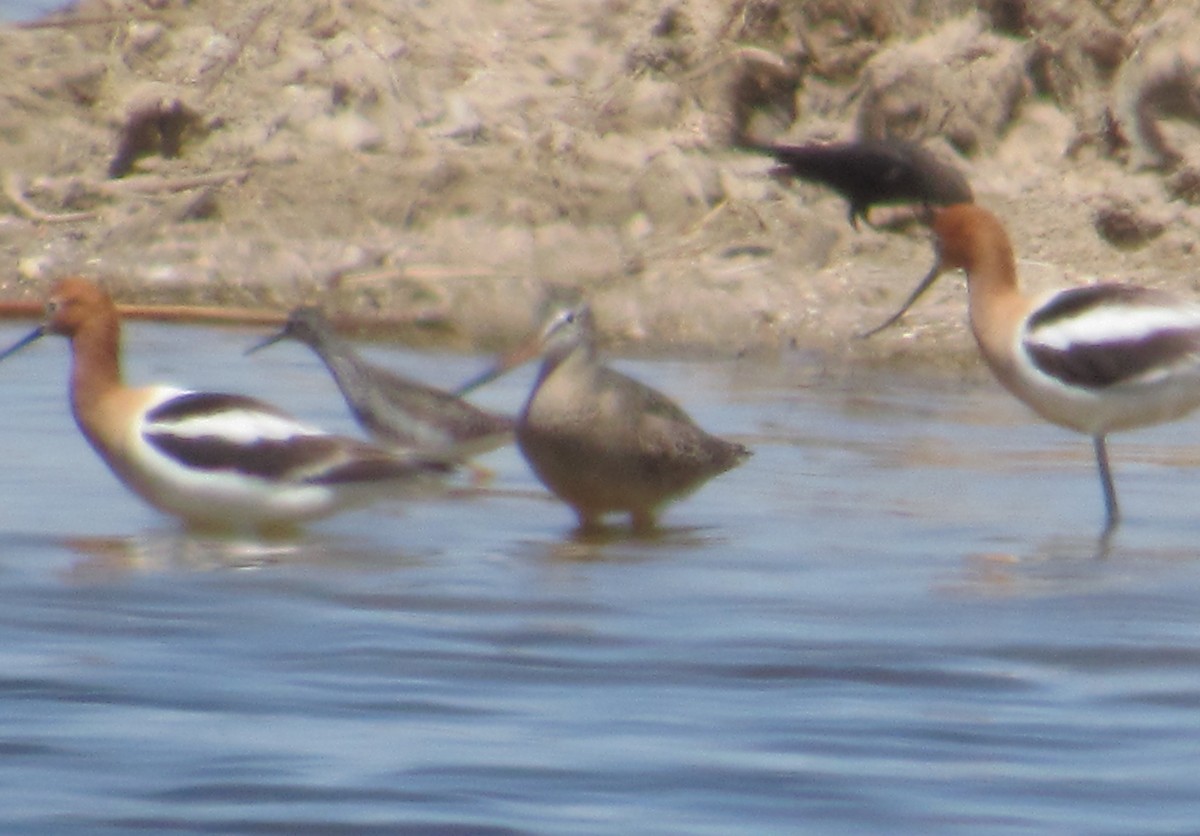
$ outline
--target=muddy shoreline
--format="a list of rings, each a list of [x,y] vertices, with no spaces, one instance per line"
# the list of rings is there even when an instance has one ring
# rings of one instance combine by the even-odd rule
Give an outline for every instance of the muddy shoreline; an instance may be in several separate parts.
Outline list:
[[[921,141],[967,173],[977,198],[1008,224],[1025,282],[1032,287],[1114,278],[1196,294],[1195,249],[1200,233],[1200,179],[1188,161],[1200,159],[1195,90],[1170,88],[1164,67],[1199,59],[1197,25],[1166,3],[1116,3],[1102,15],[1090,3],[907,3],[883,13],[867,2],[662,2],[393,4],[381,2],[282,3],[252,9],[235,3],[83,2],[63,18],[0,27],[0,174],[0,301],[36,302],[54,277],[75,272],[102,278],[122,302],[249,309],[268,318],[301,303],[320,303],[363,337],[489,351],[523,335],[546,284],[578,285],[591,297],[605,341],[616,351],[644,354],[742,354],[802,350],[832,370],[893,363],[977,374],[960,280],[948,278],[898,326],[866,342],[853,337],[885,318],[927,269],[932,256],[925,233],[901,208],[875,210],[879,228],[849,229],[842,198],[818,186],[783,183],[770,176],[771,161],[731,147],[734,126],[787,141],[830,140],[881,132]],[[1151,113],[1150,127],[1129,123],[1128,113]]]

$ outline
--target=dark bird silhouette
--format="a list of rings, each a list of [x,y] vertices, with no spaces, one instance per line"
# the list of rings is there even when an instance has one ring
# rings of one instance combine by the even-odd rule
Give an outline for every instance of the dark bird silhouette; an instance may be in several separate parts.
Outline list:
[[[834,189],[849,201],[849,222],[857,230],[859,217],[869,224],[868,211],[875,204],[895,204],[948,205],[973,202],[973,193],[964,175],[953,166],[942,161],[922,146],[901,140],[890,139],[796,145],[776,145],[747,141],[738,145],[746,150],[773,156],[780,164],[775,173],[820,183]]]
[[[356,421],[378,442],[391,446],[465,457],[482,453],[512,441],[514,419],[485,411],[448,392],[412,380],[394,372],[368,363],[347,342],[337,335],[328,319],[315,307],[301,307],[292,311],[282,330],[251,347],[248,354],[283,340],[292,339],[309,346],[326,365],[342,393]]]

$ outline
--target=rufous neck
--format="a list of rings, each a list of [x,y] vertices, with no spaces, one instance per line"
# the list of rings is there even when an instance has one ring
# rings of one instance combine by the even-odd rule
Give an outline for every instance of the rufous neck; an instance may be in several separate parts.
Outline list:
[[[972,291],[982,291],[984,295],[1002,295],[1020,292],[1013,249],[1002,229],[997,229],[977,238],[973,243],[965,267]]]
[[[93,407],[108,393],[123,386],[120,364],[120,325],[115,315],[88,320],[71,338],[71,376],[70,385],[72,404],[79,418]]]

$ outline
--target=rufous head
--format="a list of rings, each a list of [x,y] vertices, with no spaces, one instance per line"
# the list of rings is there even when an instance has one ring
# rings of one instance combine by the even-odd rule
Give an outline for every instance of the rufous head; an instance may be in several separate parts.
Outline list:
[[[977,204],[957,204],[934,210],[931,225],[937,257],[936,269],[940,273],[961,268],[970,274],[981,254],[1000,246],[1006,249],[1012,248],[1002,224],[994,214]]]
[[[970,275],[981,259],[998,255],[1011,261],[1011,246],[1002,224],[991,212],[971,202],[931,209],[931,226],[935,255],[935,263],[897,312],[876,327],[859,335],[862,338],[870,337],[897,322],[934,283],[941,274],[957,269],[963,269]]]
[[[69,277],[57,281],[52,287],[45,306],[45,319],[38,327],[14,344],[0,353],[0,360],[6,359],[47,334],[56,334],[73,338],[86,323],[98,317],[115,317],[115,308],[108,294],[95,282],[79,277]]]
[[[110,316],[114,314],[115,308],[110,296],[97,282],[76,276],[59,279],[52,287],[46,303],[43,329],[47,333],[73,337],[85,323],[99,316]]]

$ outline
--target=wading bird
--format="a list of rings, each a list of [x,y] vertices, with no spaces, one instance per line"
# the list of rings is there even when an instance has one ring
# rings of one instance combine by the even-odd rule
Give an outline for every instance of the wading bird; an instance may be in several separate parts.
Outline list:
[[[296,340],[314,351],[330,372],[358,424],[379,443],[463,458],[483,453],[512,441],[513,420],[478,408],[451,393],[415,381],[366,361],[344,340],[337,335],[328,319],[315,307],[299,307],[292,311],[282,329],[247,350],[249,354],[286,339]]]
[[[439,460],[393,451],[347,437],[330,434],[296,420],[268,404],[246,396],[192,391],[161,385],[133,388],[123,383],[120,358],[120,320],[109,294],[92,281],[74,277],[57,281],[49,295],[44,323],[0,355],[2,361],[47,333],[67,337],[72,351],[69,391],[72,413],[83,435],[122,483],[152,506],[180,518],[193,527],[242,533],[269,533],[398,491],[409,492],[428,475],[445,472],[449,467]]]
[[[659,511],[670,502],[690,494],[709,479],[740,464],[751,453],[745,446],[716,437],[701,429],[675,402],[649,387],[600,363],[595,348],[593,315],[587,304],[576,301],[550,306],[539,334],[461,390],[469,390],[540,354],[544,358],[533,389],[517,421],[516,440],[520,450],[543,485],[575,511],[581,530],[597,526],[606,513],[627,512],[636,531],[653,529]]]
[[[1107,452],[1106,437],[1111,432],[1155,424],[1180,418],[1200,406],[1200,305],[1151,289],[1115,283],[1069,288],[1030,298],[1019,289],[1013,250],[1003,225],[989,210],[966,203],[934,211],[932,225],[937,254],[936,263],[895,315],[863,336],[869,336],[895,323],[944,272],[962,268],[967,276],[969,323],[985,362],[1005,388],[1048,421],[1092,437],[1106,507],[1105,541],[1119,523],[1120,515]]]

